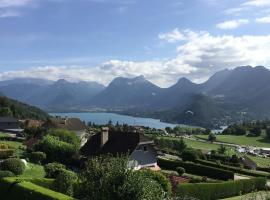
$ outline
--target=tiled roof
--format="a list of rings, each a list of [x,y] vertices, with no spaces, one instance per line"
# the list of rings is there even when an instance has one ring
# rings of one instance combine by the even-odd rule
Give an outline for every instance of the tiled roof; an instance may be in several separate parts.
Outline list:
[[[152,141],[148,139],[144,136],[138,133],[131,132],[127,133],[125,132],[114,132],[110,131],[108,141],[101,148],[101,133],[98,133],[92,136],[87,142],[81,149],[82,154],[86,156],[93,156],[103,154],[113,154],[111,155],[121,154],[132,153],[140,142],[144,142],[145,144],[147,141],[152,144]]]

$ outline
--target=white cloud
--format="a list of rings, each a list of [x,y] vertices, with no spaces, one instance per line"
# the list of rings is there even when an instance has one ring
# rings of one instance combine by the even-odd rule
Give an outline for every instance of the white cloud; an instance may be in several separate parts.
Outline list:
[[[18,77],[37,77],[35,78],[45,77],[52,80],[63,78],[74,81],[82,80],[91,81],[96,81],[100,83],[107,84],[113,79],[118,76],[131,77],[143,75],[152,82],[161,86],[166,87],[176,82],[181,77],[186,77],[194,81],[205,81],[209,76],[218,71],[227,68],[232,68],[237,66],[250,65],[254,66],[259,65],[270,66],[270,34],[258,36],[246,35],[237,37],[232,35],[212,35],[206,31],[195,32],[190,30],[178,31],[182,34],[184,39],[178,44],[176,57],[172,59],[155,61],[147,61],[141,62],[117,60],[110,60],[99,65],[91,67],[73,66],[53,66],[37,67],[26,70],[16,71],[9,71],[0,73],[0,80]]]
[[[267,16],[259,18],[256,18],[256,22],[259,23],[270,23],[270,15]]]
[[[270,6],[270,1],[268,0],[249,0],[247,1],[241,5],[245,6],[252,6],[259,7]]]
[[[17,11],[13,10],[5,10],[1,11],[0,9],[0,18],[15,17],[21,16],[21,13]]]
[[[164,33],[159,34],[159,39],[164,40],[170,43],[172,43],[183,40],[185,39],[184,35],[176,28],[174,30],[170,32]]]
[[[33,2],[33,0],[0,0],[0,8],[6,8],[15,7],[19,7],[28,5],[28,4]]]
[[[236,20],[232,20],[223,22],[216,25],[217,28],[222,29],[235,29],[243,25],[245,25],[249,23],[249,20],[245,19],[240,19]]]

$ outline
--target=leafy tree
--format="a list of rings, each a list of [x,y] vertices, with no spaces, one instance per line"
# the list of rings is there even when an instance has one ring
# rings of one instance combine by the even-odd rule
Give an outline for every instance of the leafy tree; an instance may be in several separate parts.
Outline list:
[[[269,140],[270,138],[270,126],[268,129],[267,127],[266,134]]]
[[[74,185],[76,182],[78,178],[76,174],[74,172],[67,170],[64,169],[60,170],[53,184],[56,191],[63,193],[67,195],[72,196],[74,195]]]
[[[73,145],[77,147],[81,146],[80,145],[80,140],[78,136],[74,132],[63,129],[51,129],[46,133],[49,135],[57,137],[62,141]]]
[[[251,130],[251,133],[257,136],[260,136],[262,131],[260,127],[257,126],[255,127]]]
[[[211,134],[211,130],[209,129],[205,129],[204,132],[205,135],[210,135]]]
[[[208,141],[212,142],[216,141],[216,135],[212,133],[210,133],[208,137]]]
[[[179,141],[177,141],[175,148],[179,153],[182,153],[187,147],[187,146],[182,136]]]
[[[48,135],[43,138],[43,139],[39,144],[35,146],[35,150],[37,151],[41,151],[45,153],[46,153],[48,162],[54,162],[67,163],[71,160],[69,159],[74,156],[78,151],[78,146],[62,141],[57,137],[49,135]]]
[[[181,155],[183,161],[192,161],[192,162],[196,161],[199,157],[198,152],[196,150],[192,149],[187,149],[183,151]]]
[[[165,129],[167,133],[172,133],[173,131],[174,130],[170,127],[166,127]]]
[[[224,155],[225,154],[227,150],[226,146],[222,145],[220,145],[217,151],[219,152],[217,153]]]
[[[104,200],[110,199],[125,200],[141,200],[145,199],[154,200],[160,200],[164,199],[163,191],[161,187],[155,180],[148,178],[143,177],[140,173],[137,173],[127,168],[128,158],[125,156],[109,157],[111,156],[102,156],[93,158],[87,161],[86,166],[82,173],[79,175],[79,179],[78,190],[76,193],[75,197],[79,199]]]

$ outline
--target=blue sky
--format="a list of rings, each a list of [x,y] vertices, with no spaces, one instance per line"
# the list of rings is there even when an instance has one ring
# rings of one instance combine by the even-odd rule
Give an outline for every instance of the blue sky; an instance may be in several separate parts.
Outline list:
[[[196,82],[202,82],[215,72],[225,68],[230,68],[241,65],[264,65],[268,67],[270,63],[270,17],[270,0],[140,0],[0,0],[0,79],[7,79],[19,77],[41,77],[55,80],[59,78],[64,78],[74,81],[80,80],[97,81],[107,85],[114,77],[119,76],[133,77],[141,74],[153,82],[164,87],[171,85],[181,77],[185,76]]]

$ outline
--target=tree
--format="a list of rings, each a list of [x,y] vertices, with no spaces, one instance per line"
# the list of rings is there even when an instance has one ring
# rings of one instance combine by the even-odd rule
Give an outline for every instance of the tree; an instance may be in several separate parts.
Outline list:
[[[210,133],[208,137],[208,141],[212,142],[216,141],[216,135],[212,133]]]
[[[46,135],[41,142],[35,146],[35,150],[37,151],[41,151],[45,153],[46,153],[47,158],[46,161],[48,162],[52,162],[69,163],[70,159],[78,152],[78,146],[62,141],[57,137],[56,136]]]
[[[217,151],[219,152],[217,153],[224,155],[225,154],[227,150],[226,146],[222,145],[220,145]]]
[[[205,135],[210,135],[211,134],[211,130],[209,129],[205,129],[204,132]]]
[[[199,158],[198,153],[196,150],[192,149],[187,149],[183,151],[181,156],[183,161],[190,161],[194,162],[195,161]]]
[[[57,137],[58,138],[62,141],[73,145],[79,148],[80,144],[80,140],[78,136],[77,136],[75,132],[70,131],[63,129],[52,129],[48,130],[47,134],[53,136]]]
[[[150,178],[145,178],[139,173],[133,171],[127,168],[128,160],[128,156],[118,156],[116,157],[104,156],[93,158],[87,161],[85,168],[79,176],[79,184],[77,188],[79,189],[76,193],[75,197],[79,199],[104,200],[108,199],[129,200],[141,200],[145,199],[154,200],[160,200],[164,199],[163,191],[161,186],[154,180]]]
[[[173,129],[170,127],[166,127],[165,129],[168,134],[169,132],[169,134],[173,132]]]
[[[261,131],[262,131],[260,127],[257,126],[255,127],[251,130],[251,133],[257,136],[260,136],[261,135]]]
[[[181,154],[187,147],[187,146],[182,136],[179,141],[178,140],[175,148],[175,150],[176,150]]]
[[[72,196],[74,195],[74,185],[77,181],[78,177],[77,176],[74,172],[68,170],[62,169],[58,174],[53,184],[56,191],[63,193],[67,195]]]
[[[30,153],[29,157],[30,161],[37,164],[42,164],[40,163],[46,159],[46,154],[43,152],[33,152],[31,153]]]
[[[266,129],[266,134],[269,140],[270,138],[270,127]]]

